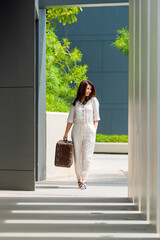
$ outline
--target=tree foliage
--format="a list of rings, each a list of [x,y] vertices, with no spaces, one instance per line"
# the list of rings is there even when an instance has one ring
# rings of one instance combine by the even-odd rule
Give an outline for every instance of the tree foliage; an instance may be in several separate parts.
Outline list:
[[[72,8],[57,8],[47,9],[47,14],[46,49],[46,111],[63,112],[68,112],[70,105],[71,101],[76,95],[77,89],[79,84],[82,80],[87,79],[86,75],[87,69],[87,65],[80,65],[82,58],[82,54],[79,49],[75,48],[71,50],[70,47],[71,44],[67,38],[63,38],[61,42],[55,34],[56,20],[57,20],[64,25],[67,23],[71,24],[78,21],[76,15],[83,9],[76,7]]]
[[[87,69],[87,65],[83,65],[77,64],[81,62],[82,57],[82,53],[76,47],[72,50],[70,50],[70,42],[64,37],[61,43],[58,38],[54,32],[53,29],[49,29],[46,35],[46,80],[47,78],[46,85],[46,99],[47,97],[46,110],[49,111],[56,111],[65,112],[69,111],[70,104],[71,100],[76,96],[77,88],[79,84],[83,79],[87,79],[86,75]]]
[[[114,46],[118,48],[123,54],[128,56],[129,54],[129,32],[126,27],[124,28],[123,26],[122,30],[117,30],[116,41],[111,44],[111,46]]]
[[[58,22],[64,24],[62,25],[66,25],[66,23],[73,24],[71,23],[77,22],[77,18],[76,15],[78,15],[81,10],[82,12],[82,8],[80,7],[72,7],[68,8],[53,8],[47,9],[47,12],[46,17],[47,17],[46,21],[47,25],[46,24],[47,31],[49,28],[53,28],[53,30],[56,26],[56,22],[53,20],[58,20]]]

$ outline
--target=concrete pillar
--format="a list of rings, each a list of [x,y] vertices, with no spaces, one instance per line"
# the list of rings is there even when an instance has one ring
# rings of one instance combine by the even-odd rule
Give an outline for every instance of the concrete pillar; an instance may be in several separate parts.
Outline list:
[[[135,50],[134,57],[134,106],[134,122],[135,120],[134,127],[134,183],[133,181],[134,186],[138,186],[134,188],[134,200],[135,204],[139,205],[140,184],[140,182],[141,178],[139,173],[141,172],[140,165],[141,159],[139,155],[140,145],[140,133],[139,129],[140,125],[140,117],[141,113],[139,112],[140,106],[140,94],[141,80],[141,76],[139,75],[140,71],[140,64],[141,60],[139,54],[141,50],[140,49],[140,36],[139,32],[140,28],[140,13],[141,1],[136,1],[134,7],[134,12],[135,16],[134,23],[134,36],[138,36],[134,38],[134,52]]]
[[[39,38],[38,47],[38,53],[39,51],[38,58],[39,63],[38,82],[38,87],[37,91],[38,97],[38,125],[37,129],[38,133],[38,151],[37,172],[37,180],[45,180],[46,178],[46,9],[39,9],[39,28],[38,26],[39,31],[38,38]]]
[[[0,121],[0,189],[34,190],[35,176],[34,168],[35,162],[35,156],[36,150],[35,145],[36,141],[35,130],[36,117],[35,92],[35,30],[35,0],[15,0],[17,1],[8,0],[6,7],[6,2],[2,1],[1,5],[0,24],[0,30],[1,34],[0,43]]]
[[[141,206],[141,211],[147,215],[147,219],[149,220],[149,166],[149,148],[150,140],[149,129],[150,121],[149,123],[150,117],[149,119],[150,109],[150,103],[149,105],[150,97],[149,89],[150,81],[150,11],[149,2],[144,0],[142,0],[141,15],[141,30],[142,28],[141,37],[141,54],[142,58],[141,59],[141,160],[142,164],[141,175],[141,199],[140,199],[142,207]]]
[[[160,136],[159,127],[160,129],[160,118],[159,114],[160,110],[160,90],[159,92],[160,84],[159,64],[160,54],[160,43],[159,39],[160,29],[160,23],[159,19],[160,9],[160,2],[157,0],[153,0],[155,1],[150,1],[150,152],[150,179],[149,184],[150,182],[150,219],[152,223],[156,223],[159,230],[160,230],[160,221],[159,217],[160,211],[159,207],[160,185],[160,167],[159,169],[160,161],[160,157],[159,152],[160,144],[159,140]]]
[[[128,105],[128,154],[128,173],[129,171],[128,180],[128,187],[129,185],[128,192],[128,197],[132,199],[134,202],[134,183],[133,179],[135,178],[134,175],[134,166],[135,168],[134,159],[135,161],[134,152],[134,135],[135,122],[134,118],[135,114],[135,88],[134,90],[135,84],[135,50],[134,52],[135,44],[135,37],[134,39],[135,33],[135,12],[134,1],[132,0],[129,4],[129,32],[130,36],[129,49],[129,86]]]
[[[160,62],[160,2],[157,0],[152,1],[150,0],[130,0],[129,4],[130,8],[129,13],[130,43],[129,52],[129,125],[128,131],[129,133],[129,188],[128,195],[143,213],[145,213],[148,220],[157,227],[157,232],[160,232],[160,153],[160,71],[158,67]]]

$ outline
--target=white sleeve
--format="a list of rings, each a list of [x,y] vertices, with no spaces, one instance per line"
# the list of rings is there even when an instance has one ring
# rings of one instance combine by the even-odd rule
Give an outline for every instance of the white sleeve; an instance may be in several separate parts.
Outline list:
[[[99,102],[97,98],[95,97],[93,97],[93,120],[95,121],[99,121],[100,120],[99,109]]]
[[[67,119],[67,123],[73,123],[74,118],[74,114],[75,108],[71,103],[70,111]]]

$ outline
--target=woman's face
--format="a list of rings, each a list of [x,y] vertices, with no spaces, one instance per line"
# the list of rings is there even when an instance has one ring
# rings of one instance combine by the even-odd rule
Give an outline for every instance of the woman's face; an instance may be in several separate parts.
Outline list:
[[[85,96],[89,96],[91,94],[92,90],[92,87],[89,83],[86,88],[85,95]]]

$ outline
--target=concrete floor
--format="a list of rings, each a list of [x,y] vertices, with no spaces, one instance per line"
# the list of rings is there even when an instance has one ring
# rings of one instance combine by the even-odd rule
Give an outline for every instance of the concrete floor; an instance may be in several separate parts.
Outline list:
[[[128,155],[99,154],[95,154],[93,160],[86,190],[81,190],[77,188],[76,178],[61,179],[39,182],[36,183],[36,191],[32,192],[16,191],[0,191],[0,239],[8,240],[31,239],[29,240],[43,239],[47,240],[51,239],[66,240],[70,240],[112,239],[123,240],[160,239],[160,235],[156,234],[155,227],[150,224],[145,220],[145,216],[141,214],[133,203],[128,200]]]

